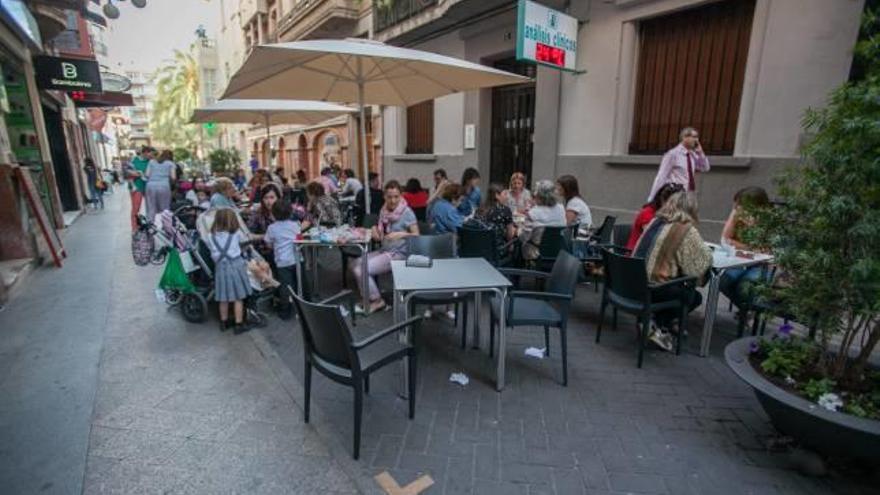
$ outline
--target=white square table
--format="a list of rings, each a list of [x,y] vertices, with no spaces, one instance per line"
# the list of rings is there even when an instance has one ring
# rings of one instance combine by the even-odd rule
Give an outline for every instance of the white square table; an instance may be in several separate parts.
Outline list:
[[[699,354],[702,358],[708,356],[713,331],[718,302],[721,278],[728,269],[743,268],[771,263],[774,259],[771,255],[756,253],[750,258],[738,256],[729,256],[721,247],[710,243],[706,243],[713,251],[712,271],[714,275],[710,280],[704,313],[704,323]]]
[[[483,258],[455,258],[451,259],[435,259],[429,268],[407,267],[405,260],[396,260],[391,263],[394,287],[394,317],[396,322],[405,320],[408,316],[410,299],[415,295],[457,292],[462,293],[474,293],[479,296],[482,292],[494,292],[500,299],[500,329],[498,341],[498,359],[496,377],[496,390],[502,391],[505,379],[506,313],[505,309],[507,293],[512,284],[505,276]],[[476,323],[480,321],[480,300],[477,298],[474,318]],[[407,343],[411,341],[408,328],[401,332]],[[402,374],[407,377],[407,373]]]

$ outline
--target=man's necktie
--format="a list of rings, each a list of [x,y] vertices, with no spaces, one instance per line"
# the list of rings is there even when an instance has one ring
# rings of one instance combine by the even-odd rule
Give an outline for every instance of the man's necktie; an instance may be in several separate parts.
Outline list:
[[[687,161],[688,185],[688,191],[695,192],[695,179],[693,167],[692,157],[690,151],[686,151]]]

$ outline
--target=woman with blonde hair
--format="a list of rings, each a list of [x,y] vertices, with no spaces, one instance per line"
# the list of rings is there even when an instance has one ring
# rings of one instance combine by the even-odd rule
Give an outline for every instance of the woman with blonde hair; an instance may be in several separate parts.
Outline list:
[[[632,256],[645,259],[648,278],[650,283],[661,283],[681,277],[696,277],[701,286],[704,283],[713,258],[710,250],[700,235],[696,227],[698,220],[697,203],[694,195],[681,191],[672,195],[661,208],[638,240]],[[649,338],[659,346],[668,351],[673,350],[672,322],[678,315],[678,309],[657,312]],[[674,286],[652,292],[652,302],[661,302],[679,299],[684,289],[680,286]],[[699,306],[703,299],[696,290],[687,290],[689,312]]]
[[[507,206],[514,212],[523,212],[531,206],[532,202],[532,196],[530,191],[526,187],[526,176],[521,172],[514,172],[510,178],[507,193]]]

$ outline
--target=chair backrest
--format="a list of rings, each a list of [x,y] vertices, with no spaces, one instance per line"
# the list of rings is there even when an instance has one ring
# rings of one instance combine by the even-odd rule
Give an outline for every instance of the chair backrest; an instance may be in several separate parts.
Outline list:
[[[571,254],[565,251],[559,252],[544,286],[545,291],[566,294],[574,294],[577,284],[580,271],[580,260]]]
[[[640,301],[645,300],[648,293],[648,279],[645,259],[637,258],[615,253],[608,249],[602,249],[605,271],[605,289],[622,298]]]
[[[560,252],[567,249],[565,234],[568,227],[547,226],[543,227],[543,231],[538,249],[540,258],[546,260],[556,259]]]
[[[450,233],[436,235],[423,235],[407,237],[408,247],[408,253],[413,254],[427,256],[433,259],[447,259],[455,257],[454,240],[454,235]]]
[[[420,207],[416,208],[411,208],[414,213],[418,221],[426,221],[427,209],[426,207]]]
[[[369,229],[378,224],[378,219],[379,215],[375,214],[366,214],[363,219],[361,227]]]
[[[432,235],[434,232],[434,230],[429,222],[418,220],[418,226],[420,235]]]
[[[605,217],[601,226],[597,230],[595,235],[597,239],[600,244],[606,245],[610,244],[614,227],[616,221],[616,217],[610,215]]]
[[[304,346],[306,353],[314,355],[324,361],[348,370],[359,369],[360,365],[357,355],[350,347],[353,340],[351,332],[338,307],[310,302],[305,300],[293,293],[293,297],[300,317]]]
[[[613,231],[613,235],[612,239],[615,246],[625,247],[629,239],[633,226],[632,224],[615,224]]]
[[[483,258],[491,263],[495,264],[498,257],[498,252],[496,246],[495,234],[493,230],[468,225],[458,228],[458,235],[460,244],[459,251],[459,256],[463,258]]]

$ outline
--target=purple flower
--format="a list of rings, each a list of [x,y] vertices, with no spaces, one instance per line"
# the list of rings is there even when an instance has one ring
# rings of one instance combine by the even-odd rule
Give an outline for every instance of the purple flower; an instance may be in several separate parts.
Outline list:
[[[791,333],[793,329],[793,327],[790,323],[786,322],[785,323],[781,325],[778,329],[778,333],[781,335],[786,336],[790,336]]]
[[[752,354],[758,352],[759,348],[759,345],[757,341],[752,341],[749,346],[749,353]]]

